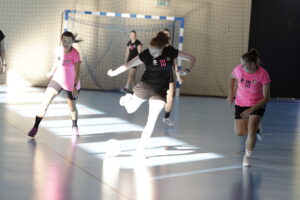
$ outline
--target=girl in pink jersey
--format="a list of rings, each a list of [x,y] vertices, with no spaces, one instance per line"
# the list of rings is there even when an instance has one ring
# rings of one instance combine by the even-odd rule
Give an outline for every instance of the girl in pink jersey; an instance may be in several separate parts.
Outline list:
[[[237,65],[234,69],[230,76],[229,83],[229,94],[226,100],[231,104],[234,100],[235,96],[235,118],[234,127],[236,135],[241,136],[247,136],[246,143],[246,151],[245,155],[243,159],[243,166],[248,167],[250,166],[250,158],[254,149],[256,142],[256,134],[261,120],[265,111],[266,104],[270,99],[270,80],[268,72],[262,67],[258,65],[259,61],[258,51],[253,49],[241,56],[241,64]],[[234,88],[236,82],[237,84],[237,90],[235,95]]]
[[[65,90],[67,94],[67,101],[69,109],[71,114],[73,134],[78,136],[79,134],[77,123],[78,115],[78,111],[76,107],[76,101],[80,88],[79,74],[80,72],[80,66],[81,62],[79,53],[71,44],[80,42],[80,40],[76,40],[76,35],[73,35],[73,33],[67,31],[62,34],[61,39],[62,46],[57,48],[56,53],[55,62],[51,71],[47,75],[48,78],[53,77],[49,83],[45,93],[45,99],[42,103],[40,111],[36,115],[35,123],[32,129],[29,131],[28,136],[33,137],[37,134],[39,124],[45,115],[49,105],[56,96],[63,90]]]

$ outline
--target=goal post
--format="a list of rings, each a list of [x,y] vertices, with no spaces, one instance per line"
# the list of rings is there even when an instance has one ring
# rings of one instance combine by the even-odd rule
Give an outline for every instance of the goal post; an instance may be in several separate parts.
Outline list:
[[[153,38],[158,31],[167,28],[171,30],[172,38],[172,45],[179,50],[183,50],[184,34],[184,18],[171,16],[162,16],[138,14],[108,12],[94,11],[72,10],[65,10],[63,16],[63,31],[70,31],[78,34],[79,38],[84,40],[83,42],[78,44],[78,48],[81,53],[83,72],[81,78],[84,87],[88,89],[99,89],[110,90],[119,88],[125,85],[127,74],[122,76],[117,80],[106,77],[106,72],[109,68],[116,67],[124,63],[125,51],[125,46],[129,39],[128,35],[131,30],[136,30],[138,39],[143,43],[143,49],[147,48],[150,39]],[[176,81],[176,96],[179,96],[180,92],[180,85]],[[178,59],[178,69],[181,70],[182,65],[182,61]],[[142,72],[140,72],[137,77],[138,79]]]

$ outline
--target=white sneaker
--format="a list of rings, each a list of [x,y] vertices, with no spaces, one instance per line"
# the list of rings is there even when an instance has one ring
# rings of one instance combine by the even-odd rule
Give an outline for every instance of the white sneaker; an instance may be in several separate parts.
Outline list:
[[[132,99],[132,94],[128,93],[126,95],[121,97],[119,101],[119,104],[122,106],[124,106],[126,100],[127,102],[131,97]]]
[[[167,124],[169,126],[173,126],[176,124],[174,122],[169,119],[171,118],[163,118],[163,122]]]
[[[119,101],[119,104],[122,106],[124,106],[125,96],[122,96]]]
[[[251,166],[250,157],[248,157],[245,155],[244,154],[243,163],[243,167],[250,167]]]

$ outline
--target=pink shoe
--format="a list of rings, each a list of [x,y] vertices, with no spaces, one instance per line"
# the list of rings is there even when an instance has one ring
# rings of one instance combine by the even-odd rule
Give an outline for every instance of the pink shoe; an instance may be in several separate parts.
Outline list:
[[[30,131],[29,130],[28,136],[33,137],[37,134],[38,128],[33,127]]]
[[[79,131],[78,127],[72,127],[72,130],[73,136],[79,136]]]

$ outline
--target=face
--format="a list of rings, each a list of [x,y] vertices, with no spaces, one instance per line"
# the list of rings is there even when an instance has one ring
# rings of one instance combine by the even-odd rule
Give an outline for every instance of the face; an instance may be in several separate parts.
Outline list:
[[[255,63],[249,63],[245,62],[245,61],[244,59],[240,59],[240,61],[244,70],[247,72],[252,73],[256,71],[257,69],[257,67]]]
[[[62,39],[62,45],[64,48],[64,49],[68,50],[72,47],[73,41],[72,37],[63,36]]]
[[[130,39],[132,40],[136,40],[136,33],[132,32],[129,34]]]
[[[155,58],[159,57],[161,54],[163,49],[161,49],[157,47],[153,46],[149,46],[149,50],[151,55]]]

